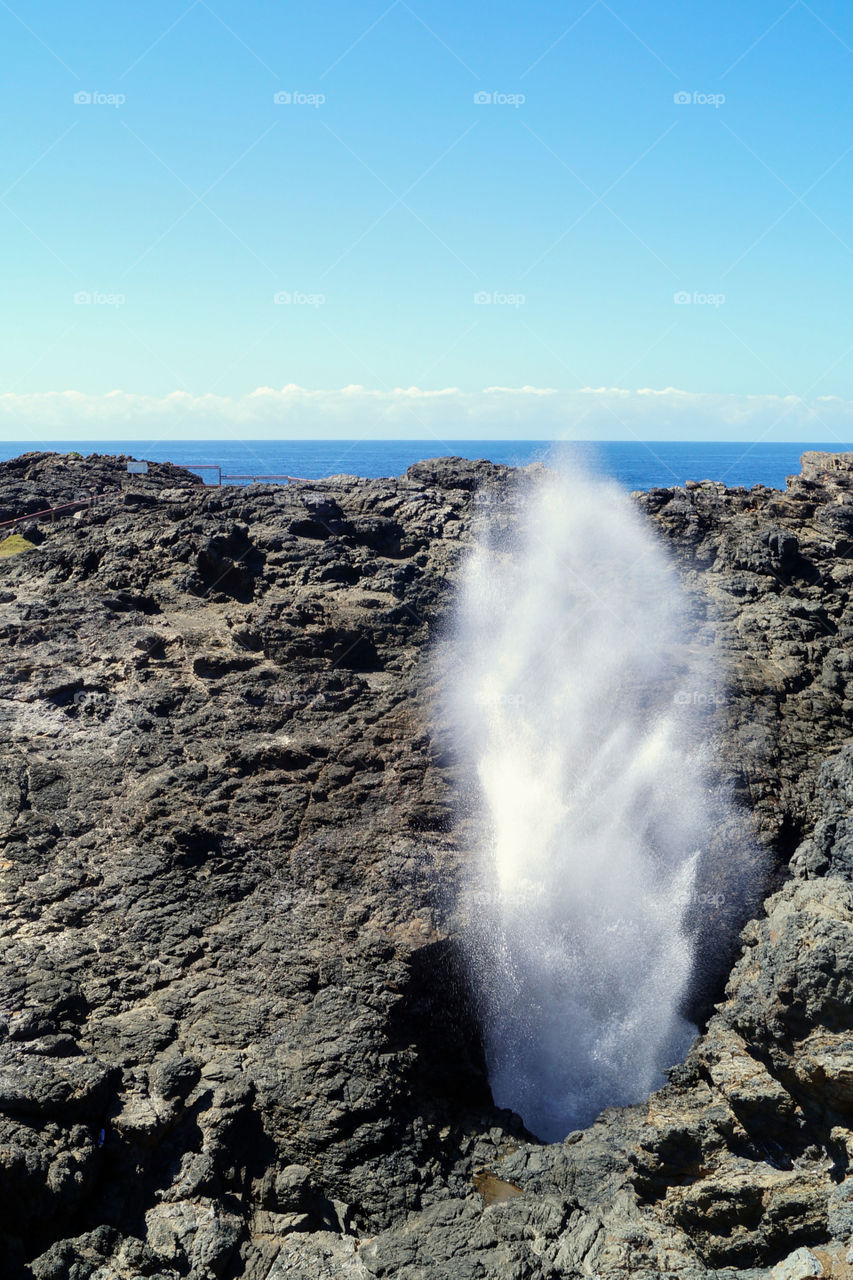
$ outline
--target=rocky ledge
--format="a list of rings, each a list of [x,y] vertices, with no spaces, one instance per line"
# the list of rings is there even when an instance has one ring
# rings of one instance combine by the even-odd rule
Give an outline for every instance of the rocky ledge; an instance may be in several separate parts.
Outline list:
[[[0,552],[1,888],[0,1010],[0,1272],[40,1280],[256,1280],[655,1277],[853,1276],[853,551],[853,455],[808,454],[785,492],[700,483],[634,497],[674,554],[701,628],[724,657],[729,689],[708,697],[723,775],[750,814],[773,866],[767,897],[732,948],[721,934],[726,974],[717,975],[701,1036],[664,1088],[636,1107],[614,1109],[561,1144],[539,1144],[513,1114],[493,1107],[459,942],[466,920],[462,877],[469,832],[455,762],[436,715],[434,649],[462,555],[482,517],[510,521],[520,472],[451,458],[416,465],[401,479],[210,489],[176,467],[128,477],[123,458],[29,455],[0,466],[0,520],[79,501],[60,518],[16,527],[26,540]]]

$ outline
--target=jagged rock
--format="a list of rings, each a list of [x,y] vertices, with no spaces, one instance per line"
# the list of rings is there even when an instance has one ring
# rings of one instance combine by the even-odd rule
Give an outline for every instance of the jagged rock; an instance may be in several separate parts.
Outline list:
[[[808,1277],[821,1276],[825,1274],[823,1266],[817,1256],[807,1248],[799,1248],[772,1269],[771,1274],[774,1280],[807,1280]]]
[[[853,761],[853,455],[809,455],[784,493],[703,483],[635,496],[678,562],[701,638],[713,641],[726,667],[727,688],[697,691],[719,750],[718,773],[750,813],[772,870],[741,937],[740,885],[714,885],[726,905],[705,932],[693,1008],[708,1024],[662,1090],[551,1146],[534,1141],[517,1116],[494,1108],[459,943],[465,916],[457,901],[470,826],[453,757],[434,713],[437,674],[432,657],[466,545],[485,516],[511,537],[523,472],[455,458],[418,463],[403,478],[209,490],[181,469],[152,465],[148,477],[126,476],[126,460],[31,454],[0,467],[0,511],[8,518],[100,491],[104,501],[38,527],[33,550],[0,563],[0,751],[0,888],[4,911],[0,985],[0,1269],[14,1280],[397,1278],[677,1277],[690,1280],[842,1275],[853,1227]]]

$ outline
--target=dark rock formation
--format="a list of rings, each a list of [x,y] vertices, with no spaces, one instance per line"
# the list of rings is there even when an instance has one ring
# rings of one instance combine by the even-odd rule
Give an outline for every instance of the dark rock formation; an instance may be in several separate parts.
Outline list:
[[[751,813],[774,866],[769,895],[738,941],[725,921],[716,947],[732,974],[706,982],[707,1027],[663,1090],[556,1145],[537,1144],[514,1115],[494,1109],[458,944],[465,917],[459,894],[468,830],[452,755],[434,718],[436,672],[429,655],[450,603],[455,570],[483,512],[512,524],[518,472],[454,459],[418,464],[399,480],[339,479],[295,486],[205,489],[185,471],[152,465],[148,477],[127,477],[125,460],[33,455],[0,466],[0,520],[100,491],[100,503],[38,528],[39,546],[0,562],[0,745],[0,880],[4,909],[0,980],[0,1274],[48,1280],[377,1277],[423,1280],[637,1276],[847,1275],[853,1231],[853,625],[853,456],[809,454],[785,493],[704,483],[636,497],[676,557],[701,630],[714,639],[730,674],[726,692],[697,690],[721,743],[719,770]]]
[[[204,484],[200,476],[169,463],[148,463],[148,474],[132,476],[132,487],[128,485],[127,465],[132,459],[125,454],[119,457],[94,455],[85,458],[76,453],[68,454],[31,452],[2,464],[2,486],[0,490],[0,524],[27,515],[69,504],[87,505],[93,498],[144,505],[147,496],[153,500],[158,490],[167,485],[200,488]]]

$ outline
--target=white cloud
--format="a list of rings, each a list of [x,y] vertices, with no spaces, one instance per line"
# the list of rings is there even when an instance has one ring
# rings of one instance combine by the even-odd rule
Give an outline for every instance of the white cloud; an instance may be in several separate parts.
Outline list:
[[[572,391],[551,388],[490,386],[475,392],[453,387],[429,390],[414,387],[377,390],[355,384],[332,390],[313,390],[290,384],[281,388],[261,387],[239,397],[181,392],[153,396],[117,390],[97,395],[74,391],[0,395],[0,439],[41,445],[52,440],[258,439],[405,438],[435,441],[438,453],[455,439],[602,440],[606,439],[822,441],[843,444],[853,435],[853,401],[825,395],[808,402],[794,396],[709,394],[666,388],[588,387]]]

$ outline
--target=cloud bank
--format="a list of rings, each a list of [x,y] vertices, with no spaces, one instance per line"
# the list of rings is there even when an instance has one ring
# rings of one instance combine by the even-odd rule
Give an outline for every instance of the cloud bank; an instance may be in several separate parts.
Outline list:
[[[829,395],[808,401],[795,396],[714,394],[665,389],[582,388],[578,390],[491,386],[481,390],[401,388],[377,390],[355,385],[333,390],[311,390],[292,384],[281,388],[263,387],[236,397],[178,391],[157,397],[118,390],[96,395],[75,391],[0,394],[0,437],[8,441],[76,440],[405,438],[434,441],[519,439],[538,440],[784,440],[846,443],[853,435],[853,402]]]

